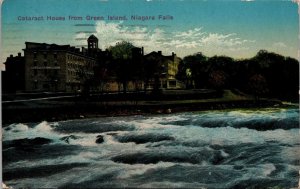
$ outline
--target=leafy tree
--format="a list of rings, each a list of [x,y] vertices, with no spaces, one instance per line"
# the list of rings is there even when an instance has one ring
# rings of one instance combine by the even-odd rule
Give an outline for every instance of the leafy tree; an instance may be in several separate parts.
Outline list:
[[[224,71],[220,70],[215,70],[217,71],[212,71],[209,75],[209,81],[212,87],[217,90],[219,91],[224,89],[225,87],[225,85],[227,77]]]
[[[298,92],[299,72],[299,63],[297,60],[264,50],[260,50],[257,54],[253,59],[257,63],[257,68],[256,73],[262,74],[265,78],[268,84],[269,93],[271,97],[274,97],[287,100],[298,99],[297,90]]]
[[[111,46],[107,49],[111,52],[113,60],[114,59],[121,59],[125,60],[133,58],[132,57],[132,48],[136,47],[131,43],[126,41],[121,41],[123,42],[117,42],[115,46]]]
[[[234,65],[235,67],[234,61],[232,58],[225,56],[215,56],[208,59],[209,69],[209,80],[210,78],[209,86],[213,88],[218,88],[218,90],[226,88],[229,88],[231,79],[231,77],[235,74],[233,70],[234,70]]]
[[[250,77],[248,85],[251,92],[254,96],[256,100],[259,100],[259,97],[262,95],[267,93],[268,91],[266,79],[261,75],[259,74],[257,74]]]
[[[207,57],[205,56],[200,52],[193,55],[187,56],[183,58],[182,64],[179,68],[179,73],[182,75],[178,75],[178,77],[182,77],[182,79],[187,81],[186,82],[187,86],[191,88],[191,84],[194,83],[196,88],[201,88],[205,87],[208,81],[208,70]]]
[[[284,91],[284,92],[281,97],[284,99],[296,101],[295,100],[299,101],[299,63],[296,59],[288,57],[284,59],[285,60],[283,64],[282,75],[282,82],[284,83],[282,87],[282,91]]]
[[[255,72],[250,74],[248,65],[252,65],[253,63],[253,61],[249,59],[245,59],[243,60],[239,60],[234,62],[233,74],[232,72],[231,75],[230,84],[231,88],[238,89],[242,91],[246,91],[247,89],[247,85],[246,85],[249,79],[249,77],[255,74]]]
[[[117,78],[117,81],[123,85],[123,92],[126,93],[128,84],[128,82],[132,79],[134,67],[132,63],[132,49],[135,47],[129,42],[123,41],[118,43],[114,46],[109,47],[109,51],[111,52],[113,60],[113,68]]]

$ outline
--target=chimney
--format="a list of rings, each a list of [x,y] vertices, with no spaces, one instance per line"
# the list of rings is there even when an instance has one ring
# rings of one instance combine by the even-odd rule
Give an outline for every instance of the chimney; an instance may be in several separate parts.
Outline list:
[[[158,54],[161,55],[162,55],[162,51],[158,51]]]
[[[144,47],[142,47],[141,50],[142,55],[144,55]]]
[[[175,59],[176,54],[173,52],[172,51],[172,56],[173,62]]]
[[[18,56],[19,57],[21,57],[21,53],[19,51]]]
[[[13,58],[13,56],[14,55],[10,54],[10,58]]]

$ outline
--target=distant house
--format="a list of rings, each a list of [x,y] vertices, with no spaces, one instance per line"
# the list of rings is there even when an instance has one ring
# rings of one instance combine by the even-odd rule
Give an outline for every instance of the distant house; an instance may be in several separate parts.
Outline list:
[[[181,60],[180,58],[176,56],[176,54],[172,52],[172,55],[168,56],[166,56],[162,55],[162,51],[161,51],[156,52],[154,51],[144,56],[144,59],[145,63],[150,65],[149,68],[154,69],[150,71],[154,72],[154,76],[153,76],[148,84],[147,88],[153,88],[155,84],[155,78],[159,78],[159,86],[157,86],[161,89],[178,89],[183,88],[185,87],[183,83],[177,80],[175,77],[178,72],[178,66]]]

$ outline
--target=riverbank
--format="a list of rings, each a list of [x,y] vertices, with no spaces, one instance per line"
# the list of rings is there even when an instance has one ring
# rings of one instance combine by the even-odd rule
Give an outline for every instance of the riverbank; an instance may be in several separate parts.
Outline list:
[[[255,100],[251,97],[238,95],[234,94],[230,91],[226,91],[221,97],[203,99],[171,100],[135,100],[137,101],[129,100],[116,100],[104,101],[92,99],[84,100],[78,97],[74,98],[60,99],[49,99],[13,102],[9,103],[2,103],[2,122],[3,126],[13,123],[21,123],[45,121],[58,121],[72,119],[78,119],[98,117],[109,116],[145,115],[150,114],[165,114],[181,112],[209,110],[217,110],[239,108],[256,108],[279,107],[289,107],[294,105],[283,104],[282,101],[266,99]]]

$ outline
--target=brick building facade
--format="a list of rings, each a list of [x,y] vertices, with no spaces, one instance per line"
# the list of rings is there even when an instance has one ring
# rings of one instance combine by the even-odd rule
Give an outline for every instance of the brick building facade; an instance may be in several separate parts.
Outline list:
[[[77,90],[81,90],[83,86],[86,81],[94,76],[94,68],[96,64],[96,59],[83,52],[80,52],[80,49],[73,47],[69,45],[61,45],[40,43],[26,42],[26,48],[24,49],[25,65],[25,91],[51,91],[55,92],[57,91],[72,92]]]

